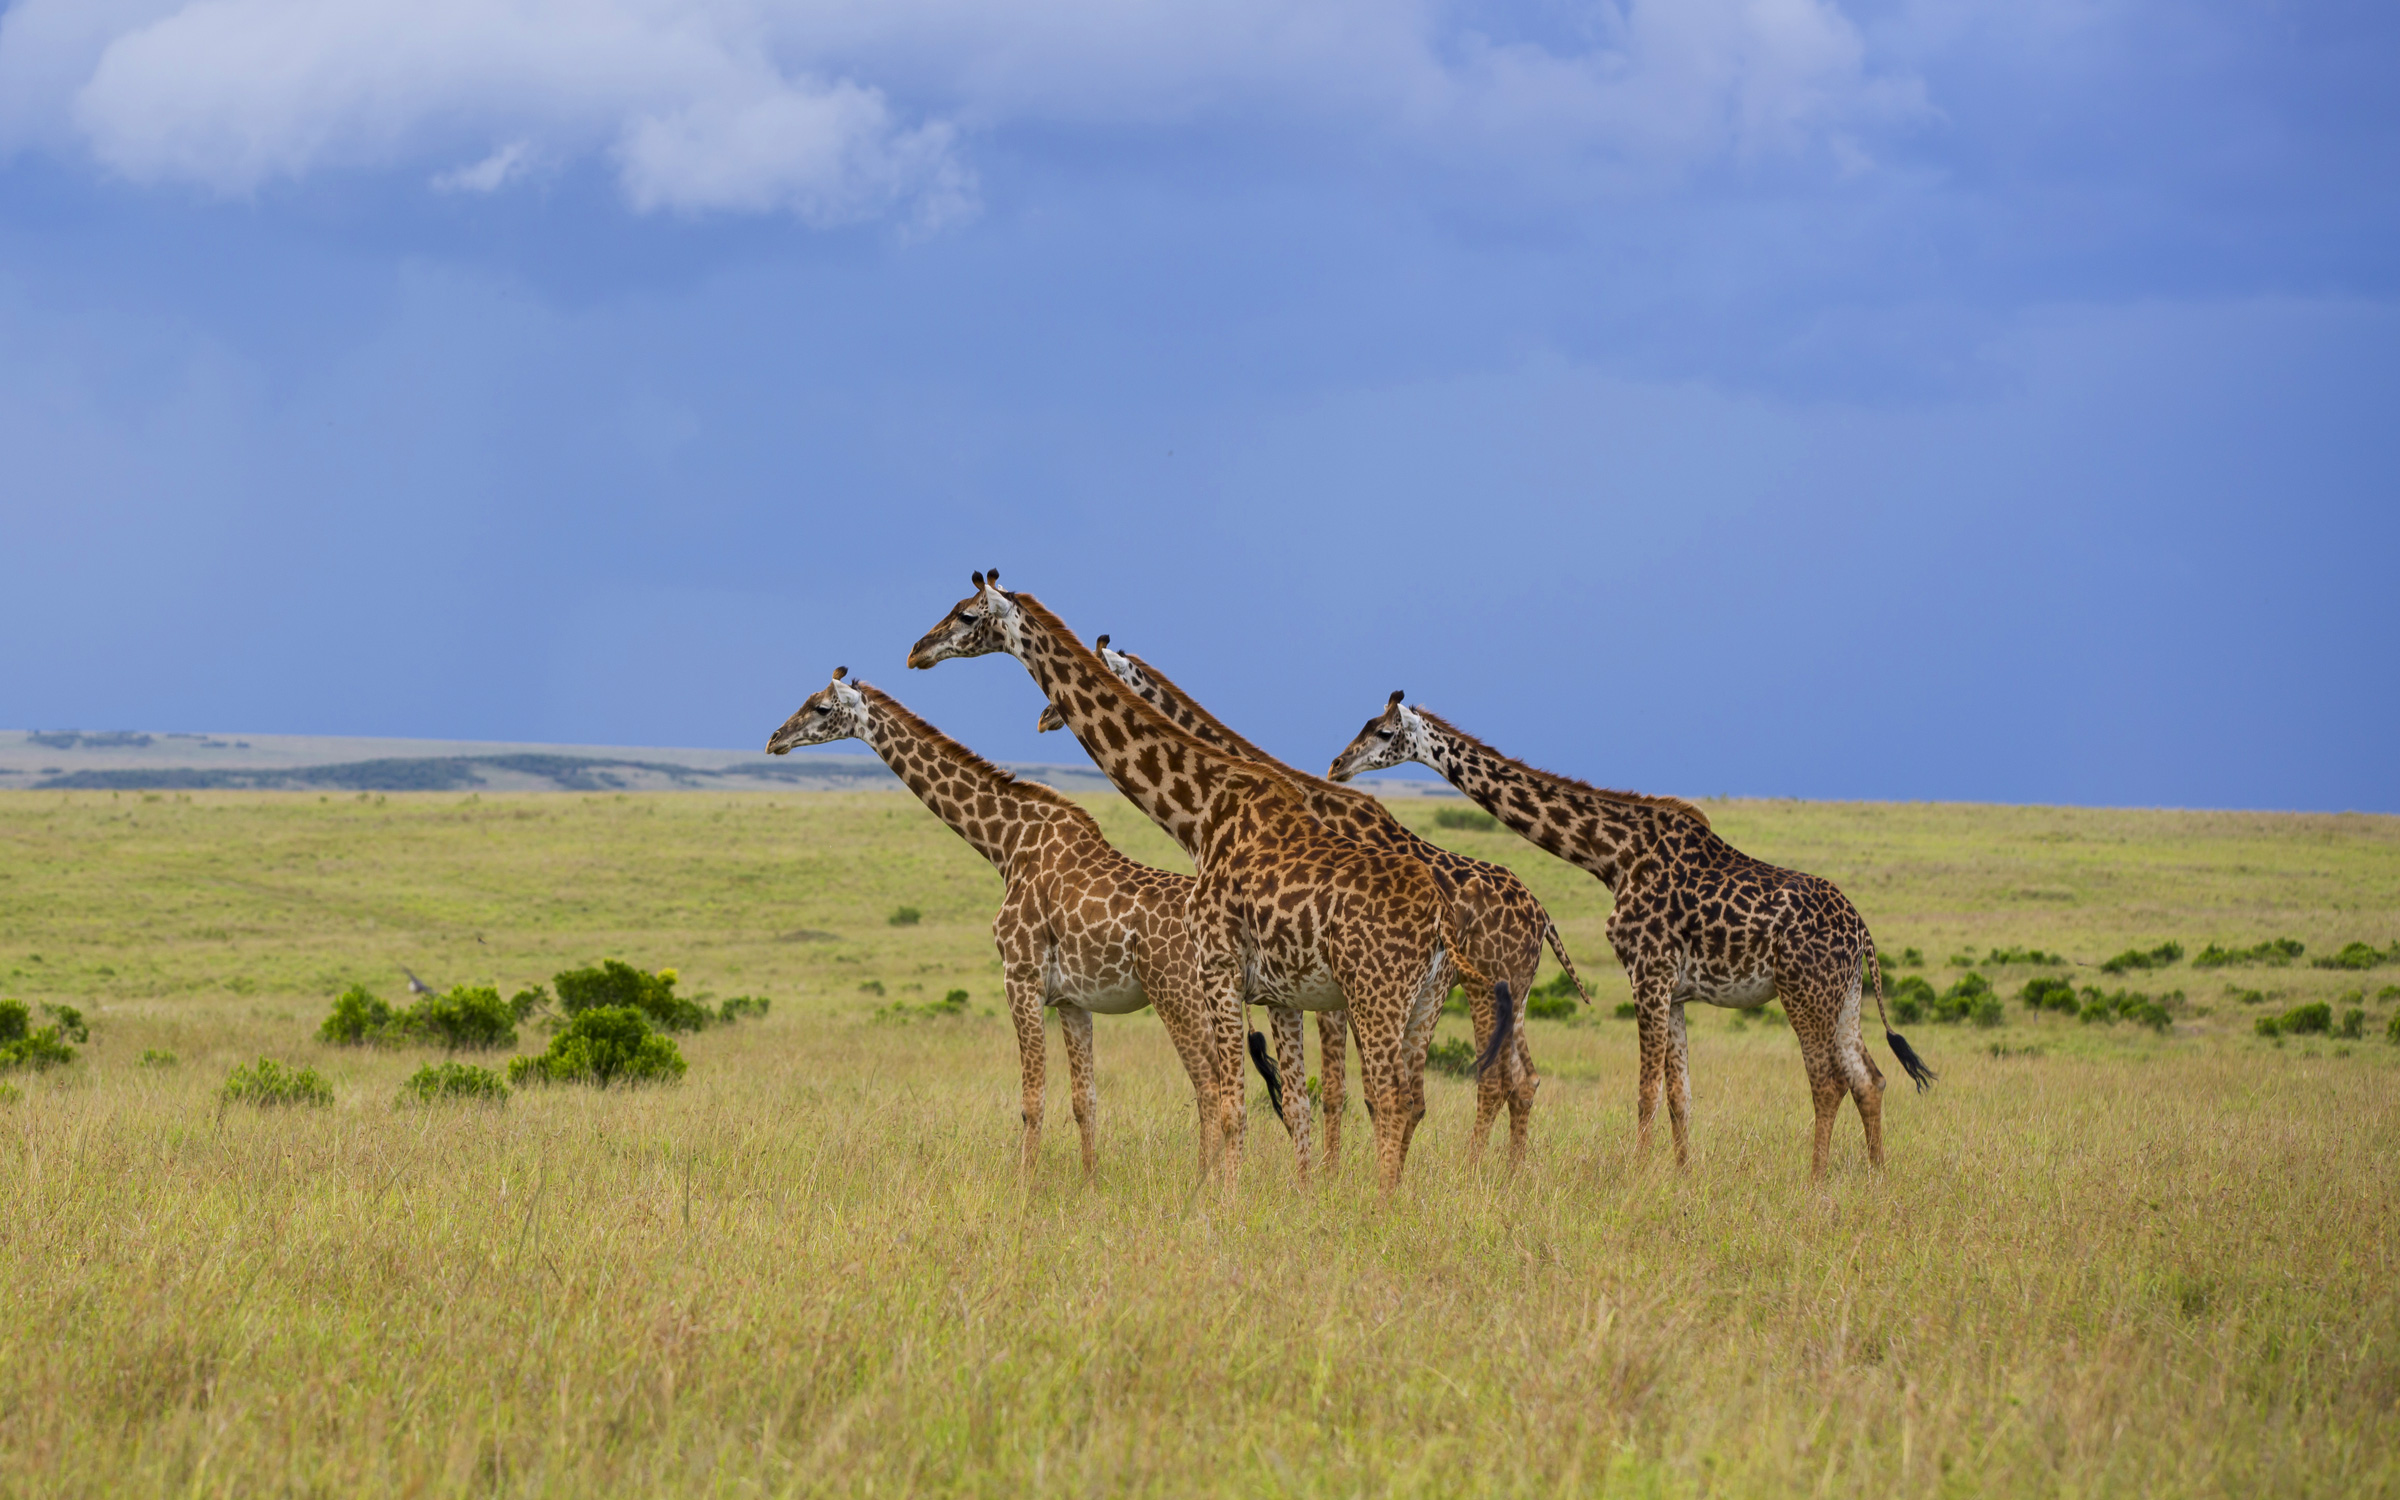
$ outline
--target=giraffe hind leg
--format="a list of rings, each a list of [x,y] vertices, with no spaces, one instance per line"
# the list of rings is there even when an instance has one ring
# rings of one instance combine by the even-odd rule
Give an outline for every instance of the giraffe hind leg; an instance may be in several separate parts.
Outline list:
[[[1088,1182],[1097,1172],[1097,1107],[1092,1015],[1089,1011],[1076,1006],[1058,1006],[1062,1037],[1069,1060],[1072,1111],[1079,1128],[1084,1176]]]
[[[1318,1028],[1320,1048],[1318,1116],[1322,1123],[1323,1139],[1322,1155],[1324,1168],[1329,1172],[1338,1167],[1343,1119],[1346,1106],[1346,1081],[1349,1014],[1344,1010],[1318,1013]]]

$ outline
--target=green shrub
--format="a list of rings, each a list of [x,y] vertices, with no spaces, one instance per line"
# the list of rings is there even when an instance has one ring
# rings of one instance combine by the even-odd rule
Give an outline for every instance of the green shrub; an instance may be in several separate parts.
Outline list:
[[[2263,1003],[2267,997],[2263,991],[2243,988],[2239,986],[2228,984],[2225,992],[2238,1003],[2248,1005]]]
[[[968,1013],[970,993],[963,989],[955,989],[946,993],[942,1000],[918,1005],[897,1002],[877,1009],[872,1018],[879,1022],[904,1022],[919,1019],[953,1019],[963,1017]]]
[[[2335,1030],[2336,1035],[2349,1039],[2359,1039],[2363,1037],[2366,1012],[2363,1008],[2351,1008],[2344,1012]]]
[[[1559,1021],[1572,1020],[1577,1016],[1579,1004],[1571,989],[1565,995],[1535,987],[1525,1002],[1524,1013],[1527,1017]]]
[[[2362,942],[2354,941],[2347,944],[2336,954],[2314,960],[2312,966],[2323,969],[2366,970],[2400,959],[2400,941],[2396,941],[2391,950],[2381,950]]]
[[[2286,966],[2305,952],[2303,943],[2287,938],[2265,940],[2248,948],[2223,948],[2213,942],[2206,945],[2191,961],[2196,970],[2238,965]]]
[[[76,1053],[68,1041],[88,1041],[88,1031],[78,1011],[74,1007],[45,1005],[42,1010],[51,1018],[51,1024],[37,1028],[31,1025],[31,1010],[20,1000],[0,998],[0,1069],[24,1067],[40,1070],[73,1062]]]
[[[2304,1034],[2325,1034],[2332,1030],[2331,1006],[2323,1001],[2295,1006],[2278,1017],[2261,1017],[2253,1026],[2258,1035],[2269,1037]]]
[[[398,1040],[391,1030],[393,1016],[390,1006],[373,995],[362,985],[354,984],[334,1000],[333,1009],[319,1028],[318,1040],[335,1045],[384,1045]]]
[[[1933,1021],[1944,1024],[1956,1024],[1968,1020],[1974,1013],[1977,1003],[1994,993],[1988,980],[1978,972],[1969,971],[1933,1000],[1928,1008]]]
[[[2034,948],[2016,946],[2005,949],[1993,948],[1986,954],[1985,963],[1991,966],[2014,965],[2052,966],[2065,966],[2069,961],[2062,955]]]
[[[2400,998],[2400,985],[2386,985],[2377,991],[2375,998],[2378,1002]]]
[[[765,1019],[769,1011],[770,1001],[766,998],[741,995],[728,998],[720,1004],[718,1014],[719,1022],[727,1024],[745,1018]]]
[[[2179,942],[2170,941],[2147,950],[2129,949],[2104,962],[2100,967],[2104,972],[2114,974],[2136,969],[2143,970],[2166,967],[2181,959],[2184,951]]]
[[[1638,1005],[1634,1002],[1629,1000],[1620,1003],[1615,1007],[1614,1014],[1617,1019],[1635,1019],[1638,1015]]]
[[[596,1009],[632,1008],[640,1011],[651,1024],[666,1032],[690,1032],[704,1029],[715,1018],[707,1008],[673,993],[678,974],[670,967],[651,975],[613,958],[595,967],[563,972],[553,978],[560,1006],[571,1018]]]
[[[139,1060],[139,1065],[148,1068],[171,1068],[177,1065],[178,1061],[176,1054],[171,1051],[158,1049],[145,1049]]]
[[[1479,809],[1445,808],[1435,811],[1435,822],[1438,827],[1446,829],[1488,832],[1496,830],[1499,823],[1493,814]]]
[[[923,919],[921,909],[905,905],[896,909],[887,920],[889,925],[898,926],[915,926]]]
[[[549,1008],[551,998],[546,988],[538,984],[518,991],[509,1001],[509,1010],[514,1021],[521,1023],[527,1020],[537,1012]]]
[[[2043,975],[2029,981],[2020,992],[2020,999],[2027,1007],[2038,1011],[2043,1010],[2074,1012],[2078,1005],[2074,986],[2066,980]]]
[[[1975,1027],[1984,1028],[1998,1027],[2005,1023],[2005,1011],[2000,997],[1995,993],[1988,992],[1975,998],[1970,1007],[1968,1018]]]
[[[1921,968],[1925,966],[1925,959],[1921,949],[1912,946],[1904,949],[1896,956],[1884,956],[1881,960],[1885,968]]]
[[[22,1091],[12,1084],[0,1081],[0,1106],[7,1106],[19,1103],[23,1099]]]
[[[1925,977],[1913,974],[1900,977],[1886,991],[1891,1012],[1898,1024],[1907,1025],[1921,1021],[1938,1002],[1937,992]]]
[[[653,1031],[643,1010],[633,1006],[601,1006],[574,1011],[569,1024],[552,1038],[547,1052],[539,1057],[520,1057],[511,1062],[507,1082],[519,1086],[535,1083],[581,1083],[599,1087],[673,1081],[682,1077],[688,1066],[671,1038]]]
[[[1474,1046],[1465,1038],[1453,1037],[1430,1046],[1427,1056],[1428,1067],[1452,1077],[1466,1077],[1472,1074],[1477,1055]]]
[[[275,1060],[261,1057],[256,1063],[234,1067],[219,1094],[225,1103],[250,1103],[265,1107],[302,1106],[322,1107],[331,1105],[334,1093],[326,1080],[311,1067],[289,1068]]]
[[[438,1065],[425,1064],[403,1084],[399,1100],[401,1104],[429,1104],[450,1100],[497,1103],[506,1103],[510,1091],[498,1073],[490,1069],[454,1061],[447,1061]]]
[[[2396,1045],[2400,1045],[2400,1012],[2395,1012],[2388,1022],[2386,1030],[2386,1040]]]
[[[880,996],[887,992],[881,980],[872,979],[862,982],[857,989],[862,993],[870,993]]]

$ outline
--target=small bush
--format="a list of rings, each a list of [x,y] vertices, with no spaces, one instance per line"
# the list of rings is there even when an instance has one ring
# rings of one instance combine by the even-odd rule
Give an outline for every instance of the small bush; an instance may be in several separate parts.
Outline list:
[[[2390,951],[2378,949],[2363,942],[2354,941],[2347,944],[2334,955],[2313,960],[2313,966],[2321,969],[2368,970],[2400,958],[2400,942],[2396,942]]]
[[[159,1049],[145,1049],[139,1060],[139,1065],[148,1068],[173,1068],[179,1063],[176,1054],[171,1051]]]
[[[538,984],[518,991],[509,1001],[509,1009],[514,1022],[523,1023],[539,1011],[547,1009],[551,1003],[551,998],[546,988]]]
[[[914,926],[921,922],[923,914],[920,909],[905,905],[896,909],[887,920],[890,926]]]
[[[1973,999],[1967,1017],[1975,1027],[1992,1028],[2005,1024],[2005,1015],[2003,1003],[1997,994],[1988,992]]]
[[[2377,991],[2375,998],[2378,1002],[2395,999],[2400,999],[2400,985],[2386,985]]]
[[[2170,941],[2147,950],[2129,949],[2104,962],[2100,967],[2106,973],[2115,974],[2137,969],[2142,970],[2167,967],[2182,958],[2184,951],[2179,942]]]
[[[443,995],[422,997],[398,1019],[402,1032],[415,1039],[438,1042],[449,1050],[488,1050],[512,1048],[517,1044],[513,1006],[501,1000],[496,989],[458,986]]]
[[[1615,1007],[1614,1014],[1617,1019],[1635,1019],[1638,1015],[1638,1005],[1634,1002],[1629,1000],[1620,1003]]]
[[[76,1053],[67,1040],[88,1041],[88,1032],[78,1011],[69,1006],[43,1006],[52,1023],[35,1029],[31,1024],[31,1011],[21,1000],[0,999],[0,1069],[24,1067],[40,1070],[73,1062]]]
[[[1921,949],[1912,946],[1904,949],[1896,956],[1884,956],[1881,960],[1885,968],[1921,968],[1925,966],[1925,959]]]
[[[2020,999],[2029,1009],[2074,1012],[2078,1007],[2075,988],[2069,981],[2044,975],[2029,981],[2020,992]]]
[[[2248,1005],[2263,1003],[2267,997],[2263,991],[2243,988],[2229,983],[2226,987],[2226,994],[2241,1004]]]
[[[1911,974],[1901,977],[1886,990],[1891,1012],[1899,1025],[1915,1024],[1931,1012],[1938,999],[1937,993],[1926,977]]]
[[[429,1104],[451,1100],[497,1103],[506,1103],[509,1091],[499,1074],[490,1069],[448,1060],[440,1065],[425,1064],[403,1084],[399,1100],[401,1104]]]
[[[1988,980],[1978,972],[1969,971],[1933,1000],[1928,1008],[1933,1021],[1943,1024],[1956,1024],[1968,1020],[1974,1013],[1978,1002],[1988,997],[1996,998]]]
[[[1993,948],[1986,954],[1985,963],[1990,966],[2014,965],[2053,966],[2065,966],[2069,961],[2062,955],[2034,948],[2016,946],[2005,949]]]
[[[744,995],[731,997],[722,1002],[719,1008],[719,1021],[728,1024],[742,1018],[764,1019],[769,1011],[770,1001],[765,998]]]
[[[2400,1045],[2400,1012],[2396,1012],[2389,1020],[2386,1030],[2386,1040],[2396,1045]]]
[[[682,1077],[688,1066],[671,1038],[653,1031],[645,1013],[636,1006],[602,1006],[575,1011],[567,1027],[553,1037],[547,1052],[539,1057],[520,1057],[511,1062],[507,1082],[520,1086],[536,1083],[580,1083],[598,1087],[670,1082]]]
[[[2336,1035],[2349,1039],[2363,1039],[2366,1011],[2362,1008],[2351,1008],[2344,1012],[2335,1030]]]
[[[12,1084],[0,1081],[0,1106],[12,1106],[22,1101],[22,1091]]]
[[[373,995],[362,985],[354,984],[335,999],[332,1010],[319,1029],[318,1040],[333,1045],[380,1045],[396,1039],[391,1034],[392,1012],[390,1006]]]
[[[288,1068],[275,1060],[261,1057],[256,1063],[234,1067],[219,1094],[225,1103],[248,1103],[266,1107],[302,1106],[319,1107],[331,1105],[334,1093],[324,1078],[312,1067]]]
[[[2262,1017],[2253,1025],[2257,1034],[2266,1037],[2289,1035],[2330,1033],[2332,1026],[2331,1006],[2323,1001],[2293,1007],[2278,1017]]]
[[[1450,1076],[1463,1077],[1471,1076],[1476,1058],[1476,1052],[1471,1042],[1463,1038],[1453,1037],[1430,1046],[1427,1056],[1428,1067]]]
[[[1579,1004],[1571,989],[1564,995],[1536,987],[1523,1004],[1526,1017],[1558,1021],[1572,1020],[1577,1016]]]
[[[857,989],[862,993],[870,993],[880,996],[886,993],[885,987],[881,981],[872,979],[862,982]]]
[[[968,1012],[970,993],[963,989],[955,989],[946,993],[941,1001],[915,1005],[899,1002],[878,1008],[873,1017],[876,1021],[897,1023],[920,1019],[942,1020],[964,1017]]]
[[[1435,811],[1435,824],[1443,829],[1489,832],[1497,829],[1498,822],[1494,814],[1478,809],[1444,808]]]
[[[690,1032],[702,1030],[716,1018],[711,1011],[693,1001],[673,994],[678,975],[672,967],[650,974],[613,958],[595,967],[563,972],[553,977],[559,1005],[571,1018],[593,1010],[630,1008],[640,1011],[651,1025],[668,1032]]]
[[[2261,942],[2248,948],[2223,948],[2213,942],[2206,945],[2191,961],[2195,969],[2208,969],[2240,965],[2286,966],[2305,952],[2303,943],[2287,938],[2280,938]]]

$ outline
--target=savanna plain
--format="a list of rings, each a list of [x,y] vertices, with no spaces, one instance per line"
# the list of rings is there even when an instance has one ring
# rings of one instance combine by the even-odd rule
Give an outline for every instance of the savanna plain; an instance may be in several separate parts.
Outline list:
[[[1017,1170],[1017,1060],[987,932],[999,880],[906,794],[391,795],[0,793],[0,995],[81,1010],[90,1034],[73,1063],[0,1079],[0,1490],[12,1494],[2068,1494],[2400,1494],[2400,1046],[2390,1041],[2400,966],[2321,970],[2314,959],[2400,939],[2400,818],[1733,801],[1705,805],[1736,845],[1840,882],[1903,969],[1945,993],[1976,972],[2003,1001],[1997,1019],[1903,1026],[1941,1080],[1916,1096],[1880,1044],[1891,1164],[1874,1173],[1847,1113],[1827,1180],[1807,1176],[1810,1104],[1781,1013],[1694,1012],[1695,1160],[1634,1149],[1634,1036],[1596,882],[1503,833],[1436,825],[1449,800],[1395,799],[1412,828],[1520,871],[1557,917],[1596,1003],[1528,1026],[1544,1080],[1525,1165],[1468,1157],[1469,1085],[1436,1075],[1401,1191],[1382,1200],[1354,1101],[1345,1160],[1305,1192],[1257,1081],[1238,1198],[1199,1187],[1191,1093],[1154,1016],[1099,1019],[1100,1168],[1082,1179],[1055,1025],[1046,1150],[1030,1179]],[[356,983],[403,1002],[402,973],[511,991],[606,957],[676,971],[680,994],[768,998],[769,1014],[679,1037],[689,1073],[663,1087],[523,1086],[505,1103],[401,1106],[401,1083],[438,1051],[332,1047],[316,1037],[335,995]],[[230,1069],[264,1056],[324,1074],[332,1104],[270,1110],[219,1098]],[[2021,1004],[2031,980],[2159,995],[2166,1028]],[[1088,802],[1123,849],[1171,868],[1181,857],[1124,803]],[[2197,969],[2194,955],[2283,938],[2306,956]],[[2262,1037],[2255,1022],[2323,1001],[2332,1029]],[[2105,977],[2099,960],[2173,942],[2185,957]]]

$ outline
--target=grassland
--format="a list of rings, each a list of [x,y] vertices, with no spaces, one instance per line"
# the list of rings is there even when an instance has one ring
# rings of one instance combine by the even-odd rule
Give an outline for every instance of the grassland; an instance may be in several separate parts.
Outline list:
[[[869,1493],[2379,1494],[2400,1492],[2400,1050],[2381,1041],[2400,970],[2171,969],[2112,981],[2188,997],[2169,1035],[2010,1010],[2001,1029],[1925,1026],[1914,1035],[1943,1082],[1886,1102],[1893,1169],[1870,1175],[1848,1121],[1829,1182],[1806,1179],[1806,1091],[1786,1029],[1695,1017],[1696,1166],[1682,1175],[1631,1150],[1632,1047],[1596,884],[1503,835],[1434,829],[1434,802],[1396,804],[1419,831],[1519,869],[1554,912],[1598,993],[1591,1021],[1531,1024],[1546,1082],[1525,1171],[1466,1164],[1467,1089],[1438,1079],[1402,1193],[1378,1203],[1362,1155],[1301,1197],[1278,1128],[1258,1109],[1240,1204],[1195,1192],[1189,1093],[1153,1018],[1101,1019],[1102,1171],[1079,1181],[1055,1046],[1051,1151],[1030,1185],[1013,1172],[1016,1070],[986,930],[998,880],[903,794],[369,797],[0,793],[0,994],[84,1007],[93,1043],[0,1108],[0,1486],[8,1494]],[[1942,985],[1952,952],[2025,944],[2092,962],[2134,945],[2302,939],[2312,955],[2400,936],[2400,819],[1736,802],[1709,808],[1737,844],[1842,882],[1890,952],[1918,946]],[[333,991],[358,979],[397,997],[399,972],[510,988],[607,954],[680,969],[684,990],[771,996],[772,1016],[686,1040],[687,1081],[658,1091],[524,1091],[503,1108],[394,1109],[400,1080],[429,1054],[338,1051],[311,1039]],[[328,1111],[220,1109],[225,1071],[262,1053],[321,1068],[337,1091]],[[2255,1038],[2255,1015],[2362,989],[2366,1040]],[[1180,863],[1129,807],[1091,804],[1138,857]],[[877,1010],[968,989],[965,1018],[890,1023]],[[1995,969],[2005,995],[2039,970]]]

